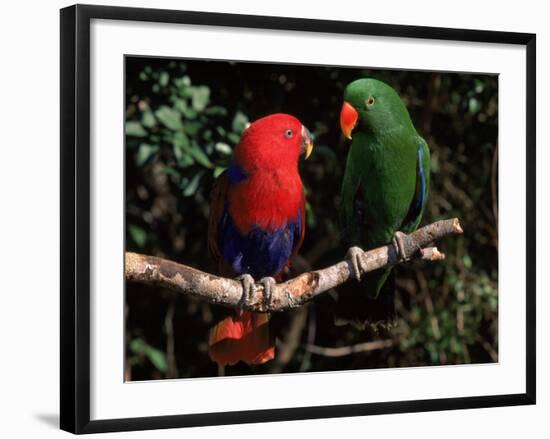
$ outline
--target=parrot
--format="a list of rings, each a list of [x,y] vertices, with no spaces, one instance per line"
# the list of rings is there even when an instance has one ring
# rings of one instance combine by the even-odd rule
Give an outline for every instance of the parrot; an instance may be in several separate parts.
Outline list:
[[[352,263],[352,273],[359,283],[345,299],[350,300],[340,317],[340,321],[363,329],[368,325],[373,328],[393,326],[395,317],[394,297],[395,289],[394,274],[391,267],[379,269],[365,274],[362,265],[362,251],[391,244],[400,258],[404,258],[403,233],[410,233],[418,228],[426,207],[430,180],[430,152],[427,142],[417,133],[406,107],[397,92],[388,84],[372,78],[362,78],[349,83],[344,89],[344,100],[340,114],[340,125],[343,136],[351,140],[341,187],[341,222],[345,239],[353,246],[347,251]]]
[[[305,192],[298,168],[299,157],[303,154],[307,160],[313,149],[312,134],[296,117],[278,112],[256,120],[245,129],[239,142],[234,148],[229,166],[215,181],[211,193],[208,233],[208,247],[221,275],[238,279],[243,287],[243,304],[248,304],[256,291],[255,280],[264,286],[264,299],[269,305],[274,284],[281,279],[283,270],[290,265],[290,258],[297,253],[304,239],[306,221]],[[262,364],[275,358],[274,338],[269,329],[270,314],[266,313],[256,313],[240,309],[218,322],[209,332],[209,357],[220,366],[234,365],[240,361],[250,365]]]

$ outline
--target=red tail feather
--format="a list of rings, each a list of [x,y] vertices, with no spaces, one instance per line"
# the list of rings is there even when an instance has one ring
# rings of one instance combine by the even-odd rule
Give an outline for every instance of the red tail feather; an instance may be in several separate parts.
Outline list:
[[[209,345],[209,353],[211,359],[221,365],[233,365],[241,361],[250,364],[261,364],[273,359],[275,355],[274,338],[271,336],[269,328],[269,314],[262,313],[242,312],[228,317],[221,321],[210,330]]]

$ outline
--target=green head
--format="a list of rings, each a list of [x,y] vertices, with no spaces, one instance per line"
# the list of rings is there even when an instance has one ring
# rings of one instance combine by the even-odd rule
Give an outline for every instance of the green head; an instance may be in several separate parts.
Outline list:
[[[351,140],[354,128],[364,132],[371,131],[377,134],[397,128],[414,129],[408,112],[400,97],[392,87],[381,81],[369,78],[355,80],[346,86],[344,93],[344,102],[340,117],[340,123],[343,134]]]

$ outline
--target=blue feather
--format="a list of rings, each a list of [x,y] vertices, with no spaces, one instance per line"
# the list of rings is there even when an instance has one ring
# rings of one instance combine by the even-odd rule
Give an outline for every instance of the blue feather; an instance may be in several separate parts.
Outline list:
[[[301,233],[301,216],[299,211],[296,220],[273,232],[267,232],[256,226],[248,233],[244,235],[237,229],[230,215],[226,210],[221,226],[221,247],[224,260],[231,265],[236,275],[248,273],[257,280],[267,276],[273,276],[279,273],[289,259]]]
[[[237,183],[242,181],[246,179],[248,176],[244,170],[238,165],[233,162],[232,162],[228,168],[227,167],[227,172],[228,178],[230,183]]]
[[[421,210],[424,205],[426,189],[426,180],[423,165],[423,150],[421,144],[418,150],[418,167],[420,178],[420,196],[417,198],[416,209]]]

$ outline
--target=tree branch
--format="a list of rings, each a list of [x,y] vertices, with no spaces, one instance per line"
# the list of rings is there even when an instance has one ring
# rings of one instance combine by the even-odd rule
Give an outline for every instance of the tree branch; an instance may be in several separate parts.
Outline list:
[[[350,346],[336,347],[324,347],[310,344],[305,346],[306,351],[318,355],[330,357],[338,357],[345,356],[357,353],[366,352],[388,348],[393,346],[394,341],[390,339],[388,340],[379,340],[355,344]]]
[[[235,280],[216,276],[163,258],[126,252],[125,277],[129,281],[167,288],[201,299],[213,304],[259,312],[277,312],[299,307],[325,292],[353,278],[351,260],[346,260],[320,270],[307,272],[285,282],[275,285],[270,305],[265,303],[262,284],[258,284],[253,298],[245,305],[242,301],[243,293],[241,283]],[[450,234],[461,234],[462,230],[458,218],[434,222],[404,237],[404,255],[406,260],[413,259],[440,260],[446,257],[434,247],[427,247],[434,241]],[[367,272],[389,265],[394,265],[405,261],[399,260],[393,245],[388,245],[364,252],[364,264]]]

